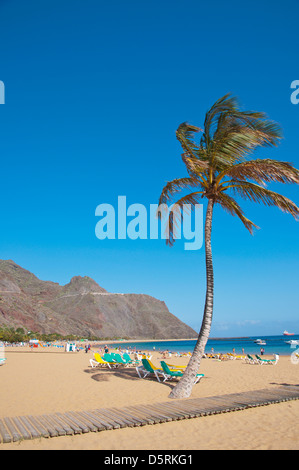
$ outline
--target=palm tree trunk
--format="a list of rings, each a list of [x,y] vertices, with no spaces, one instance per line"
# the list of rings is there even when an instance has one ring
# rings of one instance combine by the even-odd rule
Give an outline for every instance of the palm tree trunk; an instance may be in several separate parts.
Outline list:
[[[183,376],[170,393],[169,398],[186,398],[190,396],[201,361],[210,333],[213,312],[214,280],[212,256],[211,243],[212,219],[214,202],[213,199],[209,199],[206,215],[205,226],[205,243],[206,265],[206,275],[207,285],[205,307],[201,328],[194,351]]]

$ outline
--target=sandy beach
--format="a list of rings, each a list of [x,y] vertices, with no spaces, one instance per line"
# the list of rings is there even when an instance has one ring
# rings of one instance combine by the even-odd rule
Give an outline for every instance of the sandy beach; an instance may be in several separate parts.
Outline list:
[[[110,370],[90,368],[89,359],[93,357],[93,350],[86,354],[84,351],[68,353],[54,348],[40,348],[32,350],[26,347],[6,349],[7,363],[0,368],[1,391],[0,410],[0,418],[59,412],[87,410],[104,407],[119,407],[130,405],[169,401],[168,395],[174,383],[160,383],[153,378],[141,379],[137,376],[135,368],[125,368]],[[252,409],[224,414],[136,428],[130,428],[71,436],[32,440],[0,445],[0,450],[23,450],[28,449],[39,450],[70,449],[133,450],[137,449],[156,450],[176,449],[180,450],[207,449],[299,449],[299,439],[297,430],[299,414],[299,400]],[[291,363],[290,357],[281,356],[277,366],[263,366],[246,364],[241,360],[233,360],[221,362],[213,359],[203,359],[200,372],[206,375],[193,389],[192,398],[205,397],[229,393],[276,387],[280,385],[298,385],[299,366]],[[184,365],[189,360],[185,357],[172,357],[170,363]],[[158,352],[151,352],[153,364],[158,365],[162,355]]]

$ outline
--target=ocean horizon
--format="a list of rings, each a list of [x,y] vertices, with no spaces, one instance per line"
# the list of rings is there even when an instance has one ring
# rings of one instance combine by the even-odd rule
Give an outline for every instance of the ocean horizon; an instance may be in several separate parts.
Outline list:
[[[277,335],[273,336],[240,337],[232,338],[212,338],[208,340],[205,352],[209,354],[212,350],[216,353],[232,353],[234,349],[236,354],[242,354],[242,350],[244,349],[245,354],[260,354],[260,349],[264,348],[266,355],[278,354],[287,356],[292,354],[297,348],[299,352],[299,333],[292,336]],[[174,354],[179,353],[193,352],[196,343],[196,339],[185,340],[145,340],[110,342],[105,343],[114,347],[120,347],[123,349],[133,349],[139,351],[168,351]],[[285,343],[291,340],[298,340],[298,345],[292,345]],[[261,345],[254,342],[260,338],[266,345]]]

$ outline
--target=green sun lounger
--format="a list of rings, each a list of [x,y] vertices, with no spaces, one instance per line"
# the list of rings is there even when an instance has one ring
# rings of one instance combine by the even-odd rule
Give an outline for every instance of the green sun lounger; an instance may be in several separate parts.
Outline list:
[[[111,353],[112,359],[113,359],[118,363],[122,365],[126,365],[127,364],[125,360],[122,358],[120,354],[116,353]]]
[[[124,361],[125,361],[128,366],[130,365],[135,366],[140,363],[140,360],[136,360],[131,358],[129,355],[130,354],[124,353],[123,356]]]
[[[272,359],[262,359],[259,355],[255,355],[259,363],[262,364],[276,365],[279,359],[279,357],[276,353],[275,356],[274,354],[275,358],[271,360]]]
[[[182,377],[183,376],[183,372],[178,370],[171,370],[168,366],[164,361],[161,361],[161,364],[164,375],[164,382],[167,380],[171,380],[174,378]],[[204,377],[204,374],[197,374],[196,376],[195,383],[198,383],[201,378]]]
[[[104,360],[114,367],[117,367],[121,365],[121,363],[116,360],[113,356],[112,354],[106,353],[101,357],[104,359]]]
[[[249,363],[250,364],[259,364],[258,360],[253,358],[251,355],[247,354],[247,359],[246,357],[245,362]]]
[[[155,375],[155,376],[160,383],[161,381],[158,375],[162,375],[164,378],[164,374],[162,370],[158,368],[157,368],[151,364],[149,362],[147,359],[142,359],[142,365],[136,368],[137,373],[140,378],[144,378],[148,376],[149,375]],[[143,374],[143,377],[140,375]]]

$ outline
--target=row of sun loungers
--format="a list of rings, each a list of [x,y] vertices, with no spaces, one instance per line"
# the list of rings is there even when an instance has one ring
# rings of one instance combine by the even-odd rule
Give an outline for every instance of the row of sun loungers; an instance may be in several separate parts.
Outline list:
[[[264,365],[275,365],[278,363],[279,359],[279,355],[275,354],[274,355],[274,359],[262,359],[259,355],[255,355],[255,357],[250,356],[252,355],[247,354],[247,356],[245,360],[245,362],[249,364]]]
[[[101,367],[114,368],[122,366],[128,367],[129,366],[135,366],[137,373],[140,378],[144,378],[150,375],[155,376],[159,382],[173,379],[182,377],[185,367],[186,366],[178,366],[165,363],[165,361],[161,361],[161,368],[154,366],[150,360],[143,357],[141,360],[141,365],[139,360],[132,359],[129,355],[124,353],[122,356],[116,353],[105,354],[102,356],[98,353],[94,353],[94,359],[90,359],[90,364],[92,368]],[[205,375],[203,374],[197,374],[195,382],[196,383]]]
[[[121,366],[128,367],[132,366],[136,368],[137,373],[140,378],[145,378],[148,376],[154,376],[159,382],[164,381],[162,382],[182,377],[186,366],[180,366],[168,364],[164,361],[160,361],[160,367],[156,367],[149,359],[144,356],[141,360],[141,365],[140,360],[132,359],[129,355],[125,353],[122,355],[115,353],[106,353],[102,356],[98,353],[94,353],[94,359],[90,359],[90,364],[92,368],[101,367],[115,368]],[[242,356],[246,363],[250,364],[265,365],[275,365],[278,363],[279,357],[276,353],[273,360],[263,359],[259,356],[255,354],[255,358],[248,354],[246,356]],[[197,374],[195,381],[196,384],[205,374]]]
[[[160,368],[153,365],[150,360],[146,359],[142,359],[142,365],[136,367],[137,374],[140,378],[144,378],[150,375],[155,376],[160,383],[162,378],[163,382],[173,379],[178,378],[182,377],[185,367],[176,366],[168,364],[163,361],[160,362],[161,366]],[[199,380],[205,375],[203,374],[197,374],[195,381],[196,384]]]
[[[139,360],[132,359],[129,355],[125,353],[121,356],[120,354],[116,353],[109,353],[111,354],[106,353],[102,356],[98,353],[94,353],[94,359],[90,359],[90,364],[92,368],[99,367],[115,368],[121,366],[129,367],[130,366],[135,366],[141,362]]]

